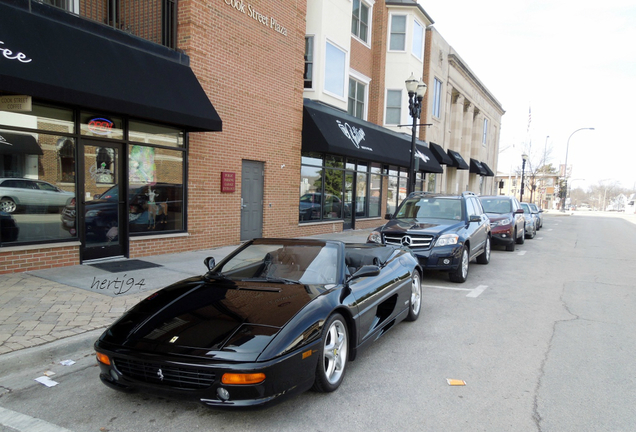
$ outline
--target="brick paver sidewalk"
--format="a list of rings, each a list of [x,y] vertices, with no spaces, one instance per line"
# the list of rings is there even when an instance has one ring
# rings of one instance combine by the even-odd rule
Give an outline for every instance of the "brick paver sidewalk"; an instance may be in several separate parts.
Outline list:
[[[18,273],[7,275],[0,275],[0,354],[40,345],[60,339],[108,326],[129,309],[150,293],[142,293],[112,297],[51,281],[24,273]]]

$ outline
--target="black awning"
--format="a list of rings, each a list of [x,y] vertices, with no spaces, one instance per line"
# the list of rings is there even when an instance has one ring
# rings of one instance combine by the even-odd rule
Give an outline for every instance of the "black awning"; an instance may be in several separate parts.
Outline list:
[[[457,168],[459,170],[465,170],[469,169],[469,166],[460,154],[460,153],[449,149],[447,152],[452,161],[452,163],[450,166]]]
[[[20,154],[43,155],[43,152],[36,140],[32,135],[28,134],[15,133],[0,131],[0,154]]]
[[[444,150],[443,147],[435,143],[430,142],[432,143],[429,143],[431,151],[436,158],[437,160],[440,164],[450,165],[454,164],[452,160]]]
[[[27,11],[0,3],[0,24],[4,53],[0,58],[0,92],[29,95],[34,97],[100,111],[125,114],[143,119],[179,126],[191,131],[219,131],[222,127],[222,121],[189,66],[172,59],[155,54]]]
[[[486,172],[486,176],[494,177],[495,175],[495,174],[486,163],[482,161],[481,163],[482,167]]]
[[[443,173],[443,169],[435,157],[433,153],[430,148],[422,144],[423,142],[418,140],[418,143],[416,143],[416,156],[419,160],[419,164],[418,171],[429,173]]]
[[[405,167],[409,167],[411,141],[407,135],[397,133],[369,122],[359,119],[344,112],[312,100],[304,99],[304,106],[302,142],[302,151],[327,153]],[[444,171],[427,147],[421,145],[417,147],[421,154],[419,158],[419,171],[435,173],[440,173]]]
[[[470,173],[474,173],[479,175],[484,176],[487,174],[486,170],[482,167],[481,163],[475,159],[471,158],[470,159]]]

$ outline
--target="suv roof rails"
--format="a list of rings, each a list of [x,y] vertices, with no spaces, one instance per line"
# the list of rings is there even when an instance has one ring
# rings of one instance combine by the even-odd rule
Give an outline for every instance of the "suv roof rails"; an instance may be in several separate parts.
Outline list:
[[[464,191],[466,192],[462,192],[462,196],[477,196],[476,194],[470,191]]]

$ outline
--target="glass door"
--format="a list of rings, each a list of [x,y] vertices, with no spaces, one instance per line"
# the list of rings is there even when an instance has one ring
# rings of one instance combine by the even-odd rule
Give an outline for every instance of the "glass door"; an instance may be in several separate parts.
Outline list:
[[[345,171],[345,186],[344,195],[343,230],[353,229],[355,225],[354,217],[355,213],[355,195],[354,197],[355,189],[354,187],[355,183],[355,172]]]
[[[78,196],[77,204],[78,212],[77,216],[82,244],[81,257],[82,261],[125,255],[127,251],[128,227],[127,220],[126,192],[124,177],[124,169],[121,144],[105,143],[83,140],[81,148],[82,152],[80,159],[83,165],[84,185]]]

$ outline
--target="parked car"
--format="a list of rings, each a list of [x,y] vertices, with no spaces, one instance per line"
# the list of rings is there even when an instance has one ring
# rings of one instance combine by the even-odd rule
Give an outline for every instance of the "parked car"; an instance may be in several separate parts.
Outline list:
[[[19,233],[19,228],[14,218],[9,214],[0,210],[0,243],[10,242],[17,241]]]
[[[421,270],[417,261],[407,249],[402,247],[295,239],[255,239],[244,244],[217,265],[213,258],[206,258],[207,274],[178,282],[151,295],[130,310],[104,332],[95,344],[102,382],[110,388],[126,391],[166,392],[173,396],[198,401],[213,407],[236,408],[269,405],[311,388],[321,392],[334,392],[343,381],[349,361],[353,361],[361,349],[371,344],[401,320],[417,320],[421,309]]]
[[[537,205],[533,203],[529,203],[529,205],[534,214],[537,219],[537,230],[540,230],[543,226],[543,209],[542,209]]]
[[[347,217],[351,215],[351,210],[350,206],[344,206],[343,205],[342,201],[338,196],[331,194],[324,194],[324,200],[323,198],[323,194],[315,192],[304,193],[300,198],[299,209],[299,221],[321,220],[321,211],[335,218]],[[345,211],[345,215],[342,214],[343,207]]]
[[[537,227],[537,219],[535,215],[531,209],[528,203],[520,203],[524,213],[523,213],[525,220],[525,237],[531,239],[535,237],[537,230],[536,225]]]
[[[367,242],[395,245],[408,246],[425,270],[436,270],[448,272],[450,281],[462,284],[467,279],[470,261],[474,258],[481,264],[489,264],[491,251],[491,230],[489,218],[485,213],[477,196],[471,192],[465,192],[460,195],[436,194],[425,192],[413,192],[400,205],[394,215],[386,215],[389,222],[373,231],[368,238]]]
[[[13,213],[19,210],[24,210],[30,213],[33,211],[40,211],[59,212],[75,194],[72,192],[65,191],[45,181],[22,178],[0,178],[0,210],[9,213]]]
[[[523,215],[523,211],[518,200],[514,197],[506,196],[481,196],[479,199],[490,221],[492,244],[504,245],[507,251],[514,251],[516,244],[523,244],[525,241],[525,219]]]
[[[128,218],[130,232],[136,232],[147,231],[148,229],[159,230],[164,227],[169,213],[182,211],[183,193],[182,184],[156,183],[151,185],[131,185],[128,196],[129,202],[129,211]],[[115,185],[100,195],[95,196],[93,200],[87,201],[84,205],[84,223],[87,235],[92,235],[105,239],[111,228],[118,226],[119,185]],[[76,201],[74,197],[61,212],[62,227],[74,235],[76,228]],[[149,209],[149,202],[156,202],[155,208]],[[154,201],[150,198],[150,193],[154,194]]]

